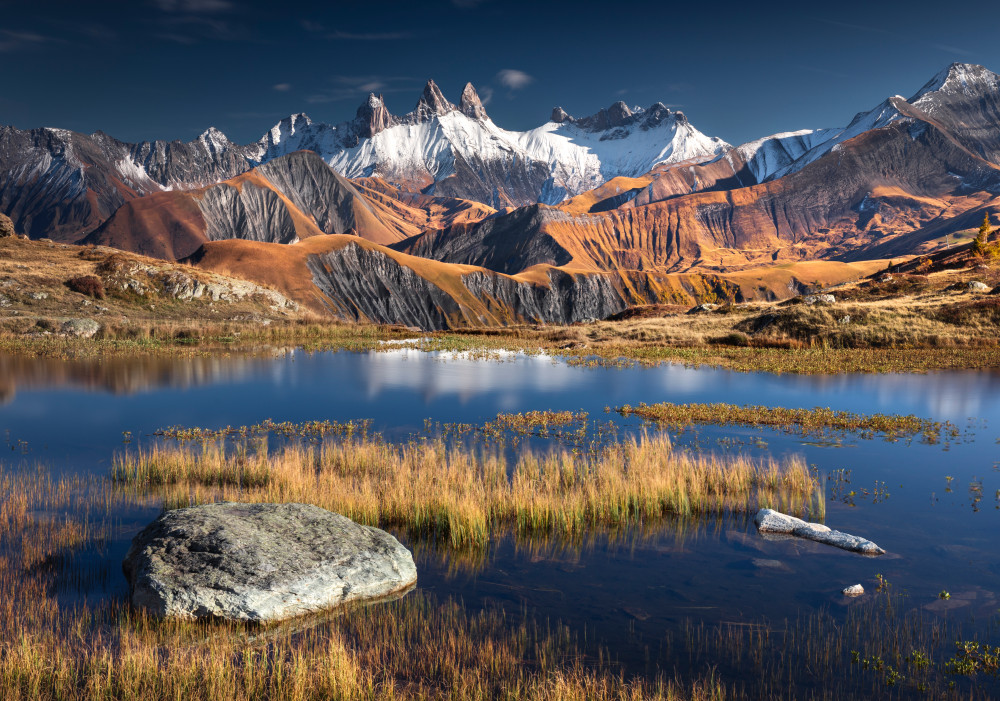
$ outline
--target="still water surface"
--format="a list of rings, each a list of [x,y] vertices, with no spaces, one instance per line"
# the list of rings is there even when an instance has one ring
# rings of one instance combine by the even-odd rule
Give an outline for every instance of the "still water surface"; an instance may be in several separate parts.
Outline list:
[[[1000,561],[995,544],[1000,527],[1000,374],[972,372],[869,376],[781,376],[675,366],[621,369],[574,367],[547,357],[510,356],[497,362],[401,349],[374,353],[305,353],[288,350],[252,357],[112,360],[68,362],[0,357],[0,426],[8,446],[7,469],[43,464],[54,472],[106,474],[127,430],[141,446],[156,429],[174,425],[218,428],[274,421],[373,419],[375,430],[400,440],[423,429],[425,420],[479,424],[499,413],[546,409],[585,411],[598,421],[616,420],[624,433],[643,429],[640,422],[604,414],[605,407],[644,402],[717,402],[907,414],[955,423],[963,430],[960,439],[936,445],[848,437],[836,445],[778,431],[714,426],[672,435],[678,443],[703,450],[743,452],[758,456],[800,455],[827,476],[849,469],[854,499],[834,494],[828,481],[827,524],[868,537],[889,551],[884,558],[870,559],[828,548],[762,540],[745,518],[665,525],[653,532],[609,538],[600,534],[582,545],[548,544],[533,548],[507,540],[496,543],[480,567],[453,567],[434,554],[418,554],[419,586],[442,598],[457,597],[470,609],[497,605],[564,623],[591,643],[610,647],[628,669],[699,667],[662,642],[690,621],[707,625],[780,621],[827,610],[836,618],[850,605],[838,592],[857,581],[871,588],[878,573],[908,595],[906,605],[928,616],[967,620],[987,636],[1000,604]],[[130,537],[156,513],[123,514],[122,536],[95,562],[87,563],[66,595],[90,599],[127,593],[119,565]],[[889,497],[875,500],[869,493],[880,485]],[[944,589],[953,595],[945,606],[937,596]]]

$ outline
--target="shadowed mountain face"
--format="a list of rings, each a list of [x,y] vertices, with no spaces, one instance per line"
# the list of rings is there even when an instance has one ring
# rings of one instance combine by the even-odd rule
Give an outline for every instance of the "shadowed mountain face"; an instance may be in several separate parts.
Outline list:
[[[423,329],[438,329],[544,323],[570,323],[612,316],[633,305],[665,302],[689,305],[701,299],[773,299],[820,286],[852,280],[876,270],[879,264],[808,263],[734,275],[611,273],[576,273],[543,264],[519,275],[508,275],[480,267],[439,262],[404,254],[351,235],[316,236],[293,246],[233,239],[207,243],[188,261],[204,269],[251,279],[276,289],[315,312],[347,320],[402,324]]]
[[[408,204],[393,198],[391,188],[357,187],[328,167],[318,155],[303,150],[277,159],[235,178],[199,190],[162,192],[128,202],[82,242],[92,244],[106,245],[166,259],[179,259],[192,255],[204,242],[233,239],[290,244],[316,235],[349,233],[380,243],[393,243],[422,230],[423,226],[445,225],[459,219],[487,217],[493,210],[473,203],[426,197]]]
[[[217,130],[211,129],[191,143],[157,141],[140,144],[127,144],[100,132],[89,135],[49,128],[24,131],[11,127],[0,127],[0,210],[8,214],[22,231],[34,238],[48,237],[60,241],[73,241],[102,223],[121,205],[138,197],[169,188],[199,187],[232,177],[247,170],[247,148],[233,145]]]

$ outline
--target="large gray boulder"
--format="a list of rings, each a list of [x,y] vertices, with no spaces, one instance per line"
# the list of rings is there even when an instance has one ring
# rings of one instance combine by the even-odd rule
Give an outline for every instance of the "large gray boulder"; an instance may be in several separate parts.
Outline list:
[[[87,318],[74,318],[63,322],[60,328],[61,333],[71,337],[88,338],[94,337],[100,330],[100,325],[97,321]]]
[[[166,511],[135,537],[123,563],[133,605],[160,616],[191,618],[213,617],[256,622],[279,620],[324,609],[354,600],[383,598],[406,590],[416,582],[417,572],[410,552],[391,535],[375,528],[360,525],[347,518],[315,506],[303,504],[249,504],[224,502]]]
[[[769,509],[761,509],[755,517],[755,523],[760,533],[766,533],[788,535],[804,538],[843,549],[867,555],[882,555],[886,551],[873,542],[864,538],[834,530],[822,524],[812,523]]]

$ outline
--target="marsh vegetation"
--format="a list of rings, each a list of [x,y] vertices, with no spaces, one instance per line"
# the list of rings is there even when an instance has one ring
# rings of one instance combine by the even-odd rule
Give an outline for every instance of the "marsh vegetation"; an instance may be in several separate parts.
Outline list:
[[[606,445],[592,453],[568,449],[526,450],[511,464],[501,450],[468,448],[439,439],[417,440],[398,446],[371,435],[313,445],[292,444],[271,452],[263,442],[228,447],[221,442],[160,446],[117,454],[112,470],[112,480],[123,487],[161,494],[169,505],[215,501],[310,502],[365,524],[401,529],[414,538],[425,538],[459,548],[483,548],[497,532],[512,531],[525,538],[541,535],[578,536],[593,528],[623,528],[673,515],[751,513],[765,506],[821,518],[825,507],[820,480],[800,461],[758,461],[743,457],[698,456],[675,450],[666,434],[652,434]]]

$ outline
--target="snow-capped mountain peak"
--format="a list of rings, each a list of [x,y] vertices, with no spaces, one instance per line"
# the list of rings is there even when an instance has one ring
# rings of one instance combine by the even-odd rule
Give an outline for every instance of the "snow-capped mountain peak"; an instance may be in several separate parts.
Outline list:
[[[842,143],[873,129],[879,129],[905,117],[904,111],[899,108],[907,103],[903,98],[895,96],[885,100],[873,109],[857,113],[848,125],[843,128],[808,130],[781,133],[741,145],[737,149],[758,182],[777,179],[796,172],[825,155]]]
[[[426,121],[436,116],[444,115],[456,109],[455,105],[448,101],[444,96],[437,84],[432,80],[428,80],[412,114],[414,115],[417,121]]]
[[[305,113],[298,113],[285,118],[269,130],[269,132],[261,139],[261,143],[271,147],[280,144],[296,134],[296,132],[308,127],[312,125],[312,121]]]
[[[234,145],[223,132],[214,127],[210,127],[198,137],[198,141],[210,152],[220,152],[230,148]]]
[[[617,102],[593,115],[576,121],[561,109],[553,113],[554,120],[529,132],[507,131],[492,123],[472,83],[465,85],[457,106],[448,100],[432,79],[425,86],[414,110],[399,117],[390,114],[382,98],[371,93],[359,108],[354,120],[334,126],[309,122],[302,114],[282,120],[261,141],[257,162],[264,162],[294,150],[313,149],[345,177],[380,176],[391,182],[432,192],[484,201],[497,206],[520,205],[541,201],[552,204],[594,187],[617,175],[638,176],[663,163],[712,158],[729,147],[722,140],[708,137],[694,128],[684,115],[657,102],[647,110]]]
[[[947,68],[941,71],[918,91],[908,102],[919,107],[924,103],[930,102],[936,94],[952,95],[961,94],[972,96],[988,92],[996,91],[1000,85],[1000,76],[980,65],[964,63],[953,63]]]
[[[377,96],[373,93],[369,93],[368,99],[357,109],[355,120],[355,131],[359,138],[368,138],[390,127],[393,123],[393,117],[385,105],[382,95]]]

